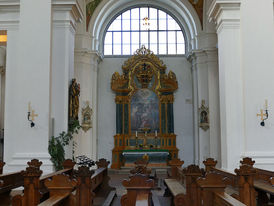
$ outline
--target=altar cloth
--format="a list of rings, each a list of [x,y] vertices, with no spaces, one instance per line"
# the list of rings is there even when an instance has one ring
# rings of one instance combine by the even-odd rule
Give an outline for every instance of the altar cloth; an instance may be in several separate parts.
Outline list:
[[[138,159],[142,159],[144,155],[148,155],[149,159],[148,158],[149,164],[152,164],[156,166],[159,165],[166,165],[169,155],[169,154],[168,150],[124,150],[122,153],[123,158],[125,163],[125,167],[126,165],[128,166],[133,165],[136,160]]]

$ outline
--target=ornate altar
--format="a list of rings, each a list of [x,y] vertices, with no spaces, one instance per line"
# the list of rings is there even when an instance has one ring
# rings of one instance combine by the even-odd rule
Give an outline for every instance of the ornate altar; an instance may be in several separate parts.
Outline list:
[[[123,71],[121,75],[117,72],[113,74],[111,82],[111,88],[116,94],[115,103],[116,101],[116,134],[114,137],[114,148],[112,151],[112,163],[111,167],[117,169],[124,165],[123,153],[133,151],[137,152],[141,151],[155,152],[168,151],[170,159],[178,158],[178,150],[176,146],[176,136],[174,133],[174,116],[173,112],[174,92],[178,87],[176,75],[171,71],[166,75],[166,65],[148,49],[144,47],[137,50],[134,55],[127,60],[122,67]]]

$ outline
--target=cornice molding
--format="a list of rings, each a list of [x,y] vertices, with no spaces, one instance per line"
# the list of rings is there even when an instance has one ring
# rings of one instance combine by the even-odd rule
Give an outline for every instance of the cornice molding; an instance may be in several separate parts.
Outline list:
[[[19,12],[20,8],[20,0],[0,0],[0,6],[1,12],[6,11]]]
[[[9,6],[20,5],[20,0],[0,0],[0,6]]]
[[[214,0],[210,6],[207,14],[209,19],[209,21],[211,21],[215,22],[217,26],[216,27],[218,32],[220,26],[223,24],[228,24],[232,26],[235,25],[235,26],[239,25],[240,21],[240,12],[241,0]]]
[[[93,51],[86,49],[75,49],[74,53],[75,51],[75,55],[76,54],[83,56],[88,56],[90,58],[98,58],[98,61],[101,61],[103,58],[101,54],[102,53],[96,52],[98,51]]]
[[[53,8],[54,10],[59,11],[70,11],[75,22],[81,22],[83,20],[84,16],[84,14],[82,10],[78,1],[79,0],[53,0],[52,2]]]

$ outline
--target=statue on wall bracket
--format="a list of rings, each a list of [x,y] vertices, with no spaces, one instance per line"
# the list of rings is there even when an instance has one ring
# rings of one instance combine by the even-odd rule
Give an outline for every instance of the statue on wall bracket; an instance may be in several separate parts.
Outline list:
[[[86,105],[83,109],[82,107],[82,122],[81,126],[84,131],[87,132],[91,127],[92,129],[92,118],[91,120],[92,114],[92,110],[89,105],[89,101],[86,101]]]
[[[78,121],[79,119],[78,115],[79,111],[79,104],[80,88],[80,84],[76,82],[76,79],[72,79],[69,89],[69,123],[71,123],[73,121]]]
[[[203,129],[205,131],[207,131],[209,128],[209,108],[205,106],[205,100],[202,100],[201,105],[201,107],[199,109],[199,127]]]

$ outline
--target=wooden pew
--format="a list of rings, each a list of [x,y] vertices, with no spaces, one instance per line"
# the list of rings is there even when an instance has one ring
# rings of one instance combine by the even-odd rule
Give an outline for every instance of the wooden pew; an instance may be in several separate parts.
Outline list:
[[[175,206],[180,205],[188,205],[197,206],[197,197],[198,193],[197,192],[198,190],[196,182],[196,179],[203,176],[205,172],[196,165],[190,165],[186,168],[182,169],[181,165],[182,166],[184,162],[178,159],[175,159],[168,162],[171,167],[170,177],[169,179],[165,179],[164,182],[166,186],[166,190],[164,195],[167,196],[172,195],[173,199],[173,202]]]
[[[20,173],[20,177],[23,177],[23,184],[19,186],[24,186],[24,194],[14,196],[12,199],[12,204],[15,205],[36,205],[42,201],[48,198],[49,194],[48,195],[49,192],[45,185],[45,181],[52,178],[57,175],[65,173],[71,175],[72,175],[73,168],[75,164],[72,160],[65,160],[63,164],[63,165],[65,169],[52,173],[49,174],[41,177],[42,172],[40,169],[42,162],[38,162],[40,161],[36,159],[34,159],[29,162],[28,161],[28,166],[25,171],[21,171]]]
[[[74,171],[73,169],[76,163],[70,159],[66,159],[62,164],[64,169],[58,171],[45,175],[44,175],[39,179],[40,183],[39,187],[40,186],[39,190],[41,194],[41,202],[49,197],[49,191],[45,185],[44,182],[48,179],[50,179],[56,175],[62,174],[66,174],[70,176],[71,178],[73,175]]]
[[[192,206],[197,206],[198,204],[198,194],[199,196],[198,188],[197,179],[203,177],[204,177],[205,173],[204,169],[198,167],[200,166],[196,165],[189,165],[188,167],[183,169],[183,174],[181,175],[182,177],[183,182],[186,188],[186,194],[188,198],[189,204],[191,203]]]
[[[256,196],[254,186],[254,177],[256,173],[256,172],[253,167],[252,167],[248,165],[241,165],[239,169],[235,169],[235,174],[220,169],[214,168],[217,162],[212,159],[213,158],[208,158],[204,163],[207,173],[213,173],[218,175],[224,179],[225,188],[225,192],[226,192],[233,197],[237,199],[243,203],[248,206],[255,206],[256,204]]]
[[[24,194],[15,196],[12,200],[12,205],[19,206],[37,206],[41,201],[41,205],[52,205],[62,203],[68,205],[91,206],[93,202],[94,194],[92,191],[97,189],[100,186],[105,189],[108,188],[109,190],[108,183],[107,169],[106,166],[110,163],[105,160],[98,161],[98,166],[99,168],[93,171],[86,167],[80,167],[78,170],[74,171],[72,167],[76,164],[70,160],[65,161],[63,165],[65,169],[46,175],[41,177],[42,171],[39,169],[42,163],[37,160],[33,160],[30,162],[28,162],[28,166],[25,171],[22,171],[21,174],[24,179]],[[71,193],[75,190],[75,195]]]
[[[46,179],[44,183],[48,190],[49,190],[50,196],[48,199],[38,205],[41,206],[60,205],[60,204],[69,206],[76,205],[77,205],[75,196],[71,193],[75,190],[77,183],[76,179],[72,179],[67,175],[63,174],[59,174],[54,176],[50,179]]]
[[[152,202],[152,199],[151,190],[154,186],[154,181],[151,179],[146,175],[141,174],[137,174],[133,176],[128,180],[123,180],[122,185],[127,189],[127,193],[122,196],[121,199],[121,205],[123,206],[127,206],[144,205],[150,206]]]
[[[3,174],[3,168],[5,164],[5,162],[1,161],[0,162],[0,175]]]
[[[258,193],[258,204],[260,205],[264,205],[270,203],[274,203],[274,171],[269,171],[257,168],[254,168],[253,166],[255,163],[256,162],[251,159],[253,158],[245,157],[241,162],[240,160],[241,165],[247,165],[253,167],[256,171],[256,174],[254,180],[254,187]],[[268,198],[267,194],[268,192],[269,196]]]
[[[24,194],[20,195],[17,195],[12,198],[12,205],[15,206],[35,206],[39,204],[40,202],[40,192],[39,194],[40,183],[39,179],[42,173],[43,172],[39,169],[42,164],[43,163],[36,159],[34,159],[29,162],[28,161],[28,166],[25,171],[20,172],[24,178]]]
[[[4,182],[3,183],[1,187],[0,185],[0,200],[1,198],[3,204],[9,205],[12,197],[10,195],[10,191],[13,189],[20,187],[24,185],[24,178],[22,174],[22,171],[18,172],[16,172],[4,174],[0,175],[0,181]],[[51,176],[56,175],[54,174],[68,173],[70,174],[75,163],[74,163],[70,160],[65,160],[63,164],[65,168],[64,170],[60,171],[44,176],[40,180],[41,184],[40,185],[40,192],[44,195],[46,195],[48,191],[46,189],[43,185],[43,181],[50,177]]]
[[[92,182],[94,190],[96,190],[96,188],[100,189],[106,193],[107,194],[111,192],[113,190],[115,190],[115,188],[114,188],[109,185],[109,181],[110,179],[108,175],[108,166],[110,163],[110,162],[103,158],[102,158],[98,160],[100,161],[96,161],[97,168],[98,168],[92,176]],[[97,173],[97,177],[96,175]]]
[[[214,192],[213,201],[213,206],[245,206],[245,205],[236,199],[227,194],[228,193],[222,192]]]
[[[187,205],[189,204],[189,200],[187,195],[186,188],[187,187],[183,186],[184,180],[183,175],[181,171],[181,167],[184,163],[184,161],[182,161],[179,159],[174,159],[168,162],[171,167],[171,173],[169,174],[170,178],[164,180],[164,183],[166,187],[166,190],[164,196],[172,196],[172,202],[173,202],[175,206]]]
[[[243,206],[244,204],[239,201],[231,196],[224,192],[226,187],[225,178],[220,174],[212,172],[208,172],[204,177],[197,179],[197,184],[199,188],[198,193],[197,199],[198,201],[198,206],[222,206],[227,205],[227,206],[231,205],[236,206]]]

